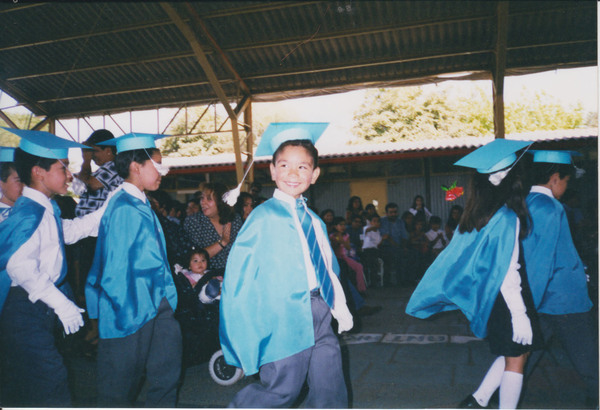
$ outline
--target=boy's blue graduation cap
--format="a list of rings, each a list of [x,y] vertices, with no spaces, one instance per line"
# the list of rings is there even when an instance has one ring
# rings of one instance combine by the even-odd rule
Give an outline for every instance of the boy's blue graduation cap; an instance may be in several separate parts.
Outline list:
[[[160,134],[136,133],[131,133],[125,134],[119,137],[98,143],[97,145],[116,146],[117,153],[139,149],[147,149],[156,148],[155,140],[166,137],[168,135]]]
[[[32,130],[25,130],[2,127],[4,129],[21,137],[19,148],[28,153],[42,158],[59,159],[68,158],[68,148],[88,148],[87,146],[62,138],[48,132]]]
[[[454,165],[472,168],[476,169],[480,173],[493,173],[508,167],[514,163],[517,159],[516,152],[523,148],[532,144],[530,141],[521,141],[501,139],[495,139],[495,140],[479,148],[457,161]]]
[[[291,140],[301,140],[308,139],[314,144],[316,143],[327,127],[330,123],[302,122],[284,122],[280,123],[271,123],[264,132],[254,155],[257,156],[267,156],[273,154],[283,142]]]
[[[572,156],[581,156],[580,152],[564,150],[560,151],[554,150],[532,150],[528,152],[533,153],[533,163],[544,163],[565,164],[569,165],[573,163]]]
[[[9,147],[0,146],[0,163],[7,162],[13,162],[14,160],[14,156],[15,148]]]

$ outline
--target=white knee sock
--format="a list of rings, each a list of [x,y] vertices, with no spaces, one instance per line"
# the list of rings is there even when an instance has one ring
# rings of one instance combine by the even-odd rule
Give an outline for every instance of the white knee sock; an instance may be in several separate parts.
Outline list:
[[[505,361],[504,356],[499,356],[490,367],[479,387],[473,395],[476,400],[481,406],[486,407],[491,397],[501,383],[505,367]]]
[[[499,395],[499,405],[500,409],[515,409],[519,401],[521,391],[523,382],[523,374],[509,371],[505,371],[502,378]]]

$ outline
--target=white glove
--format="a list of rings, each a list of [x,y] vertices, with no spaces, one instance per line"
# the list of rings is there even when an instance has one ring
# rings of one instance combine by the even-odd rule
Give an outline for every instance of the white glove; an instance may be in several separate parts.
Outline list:
[[[347,306],[345,296],[341,285],[338,278],[335,274],[329,274],[334,292],[334,307],[331,311],[332,315],[338,322],[338,334],[351,330],[353,327],[353,318]]]
[[[348,331],[353,328],[353,318],[345,303],[341,307],[336,303],[335,309],[331,309],[332,316],[337,320],[338,324],[338,333],[342,333]]]
[[[77,332],[84,324],[82,314],[85,310],[80,308],[70,300],[59,290],[55,287],[50,287],[44,296],[39,299],[45,303],[51,308],[52,308],[63,324],[64,330],[67,335]]]
[[[515,237],[515,241],[512,255],[508,270],[500,290],[510,312],[513,331],[513,336],[512,340],[516,343],[526,345],[531,345],[533,337],[531,324],[526,312],[527,310],[521,292],[521,281],[519,273],[520,266],[518,262],[519,250],[519,245],[518,238],[520,225],[517,219]]]
[[[176,265],[175,263],[174,268],[175,273],[182,273],[184,269],[183,268],[181,265],[177,264]]]
[[[64,329],[66,335],[72,334],[77,332],[84,324],[82,314],[85,310],[80,308],[73,303],[69,301],[70,303],[63,306],[55,310],[55,312],[61,321],[63,325]]]
[[[513,339],[512,337],[513,342],[524,345],[531,345],[533,337],[532,329],[530,321],[526,314],[512,316]]]

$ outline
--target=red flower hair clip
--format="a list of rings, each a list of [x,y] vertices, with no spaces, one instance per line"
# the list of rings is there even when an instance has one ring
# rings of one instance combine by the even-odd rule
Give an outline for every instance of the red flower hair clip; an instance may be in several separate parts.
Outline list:
[[[446,192],[445,196],[445,200],[448,201],[453,201],[455,200],[464,194],[464,190],[463,187],[457,187],[457,181],[454,181],[452,185],[449,187],[442,185],[442,190]]]

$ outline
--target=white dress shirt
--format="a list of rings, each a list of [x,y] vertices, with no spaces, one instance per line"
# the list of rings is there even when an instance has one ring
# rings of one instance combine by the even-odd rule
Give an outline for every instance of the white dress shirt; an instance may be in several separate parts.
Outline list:
[[[63,259],[63,252],[61,248],[56,221],[54,217],[54,209],[49,198],[39,191],[25,186],[22,195],[42,205],[45,209],[41,222],[33,234],[10,258],[7,264],[6,271],[12,282],[11,286],[21,286],[29,295],[29,299],[34,303],[41,298],[50,287],[55,287],[54,283],[59,277],[62,269]],[[87,236],[97,236],[99,223],[105,208],[99,210],[83,217],[71,220],[62,219],[63,231],[65,244],[72,244]]]

